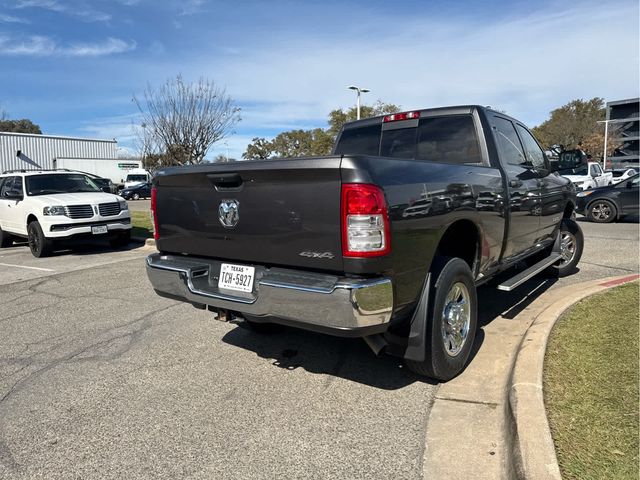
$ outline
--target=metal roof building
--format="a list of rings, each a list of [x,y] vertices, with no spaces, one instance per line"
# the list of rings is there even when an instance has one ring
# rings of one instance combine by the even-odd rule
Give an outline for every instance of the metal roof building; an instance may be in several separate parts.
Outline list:
[[[611,123],[617,126],[616,134],[613,140],[621,146],[616,150],[612,156],[608,156],[608,162],[615,166],[623,167],[627,164],[636,164],[640,163],[640,153],[639,149],[640,139],[640,98],[629,99],[609,102],[606,105],[606,120]]]
[[[20,169],[31,169],[35,168],[54,169],[54,159],[61,157],[69,157],[93,159],[117,159],[117,140],[92,139],[35,134],[0,132],[0,172],[7,170]]]

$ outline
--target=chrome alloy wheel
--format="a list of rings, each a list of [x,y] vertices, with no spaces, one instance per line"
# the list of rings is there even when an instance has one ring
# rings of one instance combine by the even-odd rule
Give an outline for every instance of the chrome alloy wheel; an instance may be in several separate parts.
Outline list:
[[[469,332],[471,316],[470,307],[470,296],[466,285],[460,282],[456,282],[451,287],[445,299],[445,304],[442,315],[442,337],[446,353],[452,357],[457,356],[463,348],[466,342]]]
[[[576,250],[576,237],[570,232],[566,231],[562,231],[561,234],[560,248],[561,258],[559,266],[561,267],[571,262],[575,254]]]
[[[602,220],[606,220],[610,218],[613,212],[609,204],[603,202],[601,203],[596,203],[592,208],[592,214],[595,219]]]

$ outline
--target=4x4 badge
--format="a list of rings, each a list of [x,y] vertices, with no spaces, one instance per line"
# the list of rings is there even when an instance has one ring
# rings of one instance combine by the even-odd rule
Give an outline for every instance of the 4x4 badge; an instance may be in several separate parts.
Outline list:
[[[236,200],[221,200],[218,211],[219,215],[219,220],[222,225],[226,228],[232,228],[236,226],[239,220],[239,202]]]

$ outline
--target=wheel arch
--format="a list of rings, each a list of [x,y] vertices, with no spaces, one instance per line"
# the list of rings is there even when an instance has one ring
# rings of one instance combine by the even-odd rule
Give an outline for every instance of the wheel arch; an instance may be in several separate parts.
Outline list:
[[[431,263],[436,256],[456,257],[465,261],[469,266],[475,277],[479,268],[482,240],[481,228],[474,221],[465,218],[466,219],[459,219],[448,225],[441,235]]]

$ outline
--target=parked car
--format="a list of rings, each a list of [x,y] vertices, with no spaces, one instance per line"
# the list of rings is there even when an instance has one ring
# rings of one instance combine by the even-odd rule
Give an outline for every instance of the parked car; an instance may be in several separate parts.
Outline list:
[[[96,183],[88,176],[77,171],[18,171],[6,172],[0,176],[0,248],[11,246],[16,237],[26,238],[32,253],[36,258],[49,255],[59,241],[81,238],[108,238],[114,247],[121,246],[129,243],[131,234],[131,221],[127,202],[113,194],[102,192]]]
[[[603,187],[577,193],[577,211],[587,217],[590,221],[598,223],[608,223],[630,214],[639,215],[639,191],[640,175],[637,174],[613,186]]]
[[[158,253],[147,257],[147,274],[157,294],[217,312],[219,318],[242,317],[254,328],[279,323],[340,336],[362,337],[375,353],[384,352],[404,358],[413,372],[446,381],[457,375],[468,361],[477,328],[477,287],[526,259],[532,264],[525,271],[515,271],[497,287],[510,292],[536,274],[546,271],[558,276],[571,275],[583,252],[583,233],[573,218],[576,192],[570,181],[551,172],[544,152],[524,123],[482,106],[463,106],[398,113],[346,123],[330,156],[317,158],[289,158],[161,169],[154,179],[151,202]]]
[[[612,176],[613,174],[612,182],[614,185],[619,183],[639,173],[639,171],[633,168],[623,168],[621,169],[615,169],[611,170]]]
[[[116,185],[109,179],[102,178],[98,177],[91,177],[94,182],[103,192],[116,194],[118,189]]]
[[[558,171],[559,174],[572,181],[578,190],[585,190],[598,187],[612,185],[613,183],[613,174],[610,172],[604,172],[598,162],[588,162],[587,166],[583,166],[568,170],[562,169]]]
[[[120,192],[120,195],[124,198],[128,200],[132,199],[134,200],[138,200],[141,198],[151,198],[151,183],[143,183],[125,189]]]

